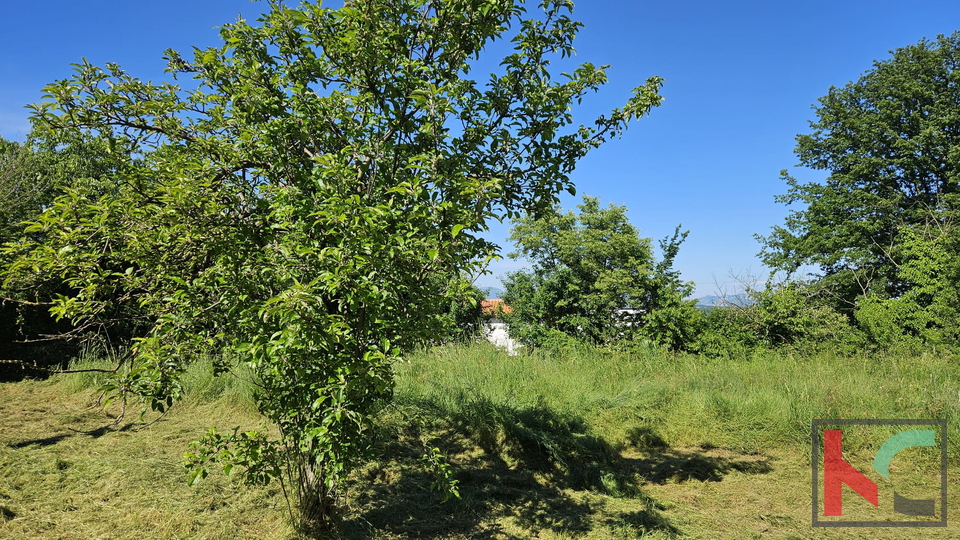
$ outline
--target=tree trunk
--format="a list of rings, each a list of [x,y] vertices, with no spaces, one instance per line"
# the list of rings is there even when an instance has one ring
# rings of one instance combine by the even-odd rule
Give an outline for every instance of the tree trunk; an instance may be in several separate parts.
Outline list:
[[[318,466],[314,456],[307,453],[301,453],[299,466],[298,491],[299,528],[306,533],[328,529],[333,523],[336,511],[336,500],[335,493],[327,488],[322,467]]]

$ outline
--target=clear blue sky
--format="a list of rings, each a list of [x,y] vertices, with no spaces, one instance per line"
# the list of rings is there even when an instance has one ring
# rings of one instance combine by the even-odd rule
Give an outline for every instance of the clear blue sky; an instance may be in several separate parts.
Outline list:
[[[631,221],[646,237],[663,238],[679,223],[691,232],[676,262],[685,279],[697,282],[697,296],[738,288],[728,275],[750,273],[763,278],[766,272],[755,256],[761,247],[752,236],[780,223],[789,210],[772,199],[785,189],[777,174],[784,167],[803,180],[822,179],[824,174],[795,168],[794,137],[808,130],[812,104],[830,88],[856,79],[878,59],[887,58],[889,50],[960,29],[960,3],[956,0],[854,0],[645,2],[630,0],[579,0],[573,17],[586,23],[577,40],[578,60],[611,65],[609,85],[576,113],[582,123],[624,102],[632,88],[654,74],[666,79],[663,105],[632,126],[622,139],[611,142],[584,159],[573,176],[579,191],[628,208]],[[25,104],[40,100],[43,85],[69,75],[72,63],[84,57],[94,63],[117,62],[135,77],[156,81],[164,78],[162,52],[168,47],[187,53],[193,47],[218,45],[217,26],[242,15],[249,20],[265,9],[264,3],[233,0],[134,2],[127,0],[53,0],[34,2],[8,0],[3,4],[0,49],[0,136],[21,141],[29,129]],[[508,250],[506,225],[495,225],[490,235]],[[525,265],[506,259],[491,267],[498,274]],[[482,286],[498,286],[497,275],[481,278]],[[564,196],[563,205],[570,209],[580,200]]]

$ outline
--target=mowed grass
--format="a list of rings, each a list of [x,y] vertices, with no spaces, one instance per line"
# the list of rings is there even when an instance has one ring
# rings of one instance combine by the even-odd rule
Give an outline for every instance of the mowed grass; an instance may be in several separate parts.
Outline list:
[[[381,412],[376,458],[354,474],[348,485],[341,522],[330,538],[861,538],[866,530],[811,527],[810,423],[813,418],[947,418],[951,516],[956,514],[960,456],[957,440],[960,370],[954,357],[934,355],[837,357],[829,354],[758,353],[748,358],[714,360],[643,349],[629,353],[588,349],[510,356],[486,344],[438,347],[413,355],[396,367],[396,400]],[[118,404],[103,410],[95,406],[97,375],[0,385],[0,538],[295,538],[279,488],[253,489],[216,473],[195,488],[187,487],[179,456],[209,427],[266,427],[252,405],[250,386],[238,378],[212,378],[208,363],[199,362],[187,375],[185,399],[160,421],[146,428],[135,422],[138,410],[128,408],[126,420],[112,427]],[[893,488],[903,495],[923,497],[939,474],[916,448],[898,457],[891,469],[893,482],[881,482],[881,519],[896,519],[890,507]],[[845,431],[844,448],[847,459],[876,479],[869,466],[878,445],[898,428]],[[431,485],[438,478],[425,469],[422,455],[435,446],[447,455],[462,497],[445,503]],[[870,519],[874,508],[847,489],[843,506],[847,515]],[[867,529],[871,538],[915,538],[917,529]],[[945,529],[920,529],[924,538],[960,537],[957,520]]]
[[[122,407],[116,402],[104,409],[97,405],[98,392],[84,387],[100,377],[92,374],[0,385],[0,539],[184,538],[215,539],[223,538],[278,539],[292,537],[284,501],[278,489],[253,489],[217,474],[195,488],[188,487],[181,461],[189,443],[213,426],[226,430],[238,425],[251,428],[265,426],[263,419],[236,398],[239,386],[224,379],[218,400],[199,400],[209,388],[199,387],[158,422],[145,428],[139,420],[140,408],[131,402],[118,426],[114,422]],[[204,370],[196,369],[190,374],[202,381]],[[156,420],[157,413],[147,413],[143,421]]]

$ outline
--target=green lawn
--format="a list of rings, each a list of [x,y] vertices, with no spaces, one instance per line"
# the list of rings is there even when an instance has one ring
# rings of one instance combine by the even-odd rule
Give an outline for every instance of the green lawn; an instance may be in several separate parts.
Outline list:
[[[916,538],[917,529],[811,528],[810,423],[813,418],[948,418],[951,522],[947,529],[923,529],[920,538],[960,537],[957,428],[960,376],[956,359],[934,355],[906,358],[891,355],[850,358],[769,353],[735,360],[713,360],[646,350],[630,354],[589,350],[509,356],[485,344],[436,348],[413,356],[397,367],[396,400],[383,411],[376,458],[354,473],[345,495],[340,525],[331,538],[859,538]],[[112,424],[120,406],[96,407],[95,377],[86,375],[0,385],[0,538],[295,538],[279,488],[250,488],[216,473],[194,488],[188,487],[179,461],[189,442],[210,427],[266,427],[251,405],[249,388],[237,379],[212,380],[202,361],[187,375],[187,398],[156,424],[142,428],[132,405],[119,425]],[[848,490],[844,498],[845,516],[894,518],[889,501],[893,488],[905,495],[925,493],[938,474],[915,448],[898,457],[891,468],[891,482],[881,482],[881,510],[877,510]],[[430,487],[435,478],[423,467],[424,447],[439,447],[448,457],[462,497],[445,503]],[[850,430],[844,435],[845,458],[865,472],[886,431]]]

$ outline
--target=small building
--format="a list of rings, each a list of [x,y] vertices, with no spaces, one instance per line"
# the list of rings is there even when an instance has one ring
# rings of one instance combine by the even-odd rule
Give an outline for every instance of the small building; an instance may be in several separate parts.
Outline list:
[[[509,355],[513,356],[517,354],[517,350],[520,346],[516,341],[510,338],[507,324],[502,321],[502,315],[512,313],[512,309],[500,299],[487,299],[481,301],[481,312],[486,320],[483,325],[485,338],[495,345],[506,349]]]
[[[485,318],[489,319],[493,322],[501,322],[502,315],[512,313],[512,309],[501,299],[486,299],[481,301],[481,311]]]

